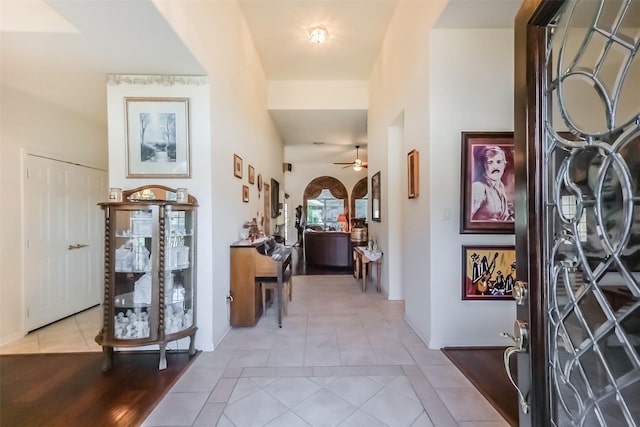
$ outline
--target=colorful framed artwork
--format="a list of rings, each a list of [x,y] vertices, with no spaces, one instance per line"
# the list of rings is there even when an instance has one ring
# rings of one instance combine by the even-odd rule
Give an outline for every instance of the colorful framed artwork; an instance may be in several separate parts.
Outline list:
[[[513,300],[513,288],[516,278],[516,255],[515,246],[471,246],[463,245],[462,250],[462,300]]]
[[[125,128],[127,164],[127,178],[190,178],[189,100],[189,98],[148,98],[126,97],[125,102]]]
[[[236,154],[234,154],[234,176],[238,178],[242,178],[243,176],[243,161],[241,157],[240,157]]]
[[[515,185],[513,132],[462,132],[461,198],[460,233],[513,234],[515,213],[514,202]]]

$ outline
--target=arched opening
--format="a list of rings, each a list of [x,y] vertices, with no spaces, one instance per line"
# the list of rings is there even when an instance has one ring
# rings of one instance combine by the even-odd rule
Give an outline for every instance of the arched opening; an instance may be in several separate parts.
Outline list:
[[[306,223],[308,227],[324,230],[332,230],[341,229],[341,225],[338,217],[343,213],[346,217],[347,229],[348,231],[349,216],[348,194],[346,188],[338,179],[328,176],[324,176],[313,179],[305,189],[303,197],[303,208],[306,215]]]

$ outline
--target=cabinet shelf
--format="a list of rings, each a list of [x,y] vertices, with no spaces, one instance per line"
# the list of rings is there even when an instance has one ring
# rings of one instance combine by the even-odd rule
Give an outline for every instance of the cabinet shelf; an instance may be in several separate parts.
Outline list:
[[[190,337],[189,355],[195,354],[196,312],[196,273],[195,269],[196,245],[196,221],[197,201],[190,195],[188,203],[178,203],[174,201],[158,199],[100,203],[100,207],[105,211],[105,272],[103,308],[103,326],[95,340],[103,347],[104,360],[103,371],[111,370],[114,347],[136,347],[148,345],[160,345],[159,369],[166,368],[166,346],[169,341]],[[123,193],[123,199],[128,200],[134,193],[147,194],[146,189],[157,195],[164,194],[171,198],[169,193],[175,190],[160,186],[146,186]]]

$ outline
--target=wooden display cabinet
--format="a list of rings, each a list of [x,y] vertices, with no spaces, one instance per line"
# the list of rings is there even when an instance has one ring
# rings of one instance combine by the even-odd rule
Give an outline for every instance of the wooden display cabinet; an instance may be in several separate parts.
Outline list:
[[[99,203],[105,214],[105,266],[102,328],[94,340],[103,347],[104,357],[103,370],[107,371],[112,367],[113,348],[158,345],[160,353],[159,369],[166,369],[166,347],[168,342],[190,337],[189,354],[195,355],[194,341],[196,330],[196,222],[197,200],[191,195],[185,203],[176,203],[176,189],[160,186],[146,186],[123,192],[123,202]]]

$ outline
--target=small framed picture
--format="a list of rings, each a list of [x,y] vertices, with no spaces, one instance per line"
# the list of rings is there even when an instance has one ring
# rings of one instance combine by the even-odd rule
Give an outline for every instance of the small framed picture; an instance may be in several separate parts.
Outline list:
[[[372,203],[371,207],[372,211],[372,220],[374,221],[381,222],[381,194],[380,170],[372,176],[371,181],[371,199]]]
[[[513,288],[516,278],[516,255],[515,246],[462,246],[462,300],[513,300]]]
[[[245,185],[243,185],[242,188],[242,196],[243,202],[249,202],[249,187]]]
[[[244,177],[243,176],[243,161],[241,157],[240,157],[236,154],[234,154],[234,176],[240,178]]]
[[[248,165],[248,182],[253,185],[255,182],[255,170],[253,166],[252,165]]]
[[[258,191],[261,192],[263,187],[263,179],[261,174],[258,174],[257,181],[257,183]]]
[[[408,153],[407,157],[408,175],[408,198],[411,199],[419,197],[419,155],[418,151],[414,149]]]

